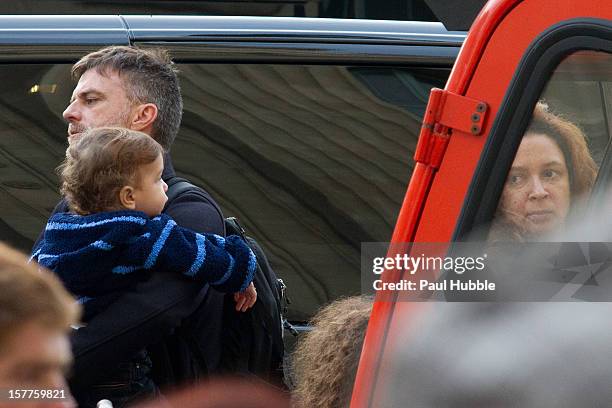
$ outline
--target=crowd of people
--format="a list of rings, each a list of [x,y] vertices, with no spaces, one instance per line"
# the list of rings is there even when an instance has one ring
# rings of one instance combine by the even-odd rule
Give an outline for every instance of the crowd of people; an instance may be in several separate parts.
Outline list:
[[[165,51],[113,46],[88,54],[75,64],[72,71],[77,84],[63,118],[68,122],[68,150],[60,171],[62,197],[32,250],[29,263],[25,256],[2,245],[0,253],[0,390],[24,388],[63,390],[56,398],[44,400],[46,405],[95,407],[100,400],[109,400],[115,408],[150,400],[141,406],[249,406],[284,407],[290,404],[287,393],[252,381],[220,380],[162,399],[160,390],[209,378],[224,371],[223,333],[224,293],[232,293],[236,313],[244,313],[257,302],[257,288],[252,284],[257,258],[241,236],[226,236],[221,210],[210,194],[183,194],[168,202],[167,181],[175,176],[169,152],[181,123],[182,101],[176,68]],[[528,241],[562,228],[570,216],[579,212],[595,181],[597,168],[589,152],[585,136],[576,125],[551,113],[546,105],[538,103],[510,170],[488,238],[492,242],[507,240]],[[291,404],[301,407],[343,407],[348,406],[372,303],[370,298],[356,297],[336,301],[315,315],[312,331],[299,340],[292,369],[296,385]],[[425,382],[415,367],[444,365],[424,347],[407,352],[404,361],[413,368],[396,365]],[[445,394],[428,394],[431,389],[410,381],[414,394],[398,396],[389,406],[408,403],[413,396],[423,396],[423,406],[438,406]],[[452,387],[441,391],[453,393],[465,385],[448,373]],[[477,334],[480,343],[499,334],[483,331]],[[494,377],[473,373],[476,385]],[[434,325],[428,335],[434,337],[443,329]],[[486,405],[491,395],[484,393],[478,402]],[[543,364],[538,370],[556,369]],[[532,352],[526,345],[523,357]],[[524,386],[516,382],[514,392]],[[402,388],[409,382],[397,381]],[[421,336],[424,345],[429,337]]]

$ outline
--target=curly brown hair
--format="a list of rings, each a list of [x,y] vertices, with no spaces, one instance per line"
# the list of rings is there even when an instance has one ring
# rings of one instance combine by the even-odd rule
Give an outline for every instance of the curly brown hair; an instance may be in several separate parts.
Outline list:
[[[349,405],[364,338],[372,306],[372,298],[358,296],[338,300],[323,308],[316,314],[311,323],[314,327],[298,344],[293,357],[293,366],[296,382],[294,393],[295,406],[302,407],[334,408],[345,407]]]
[[[61,179],[61,192],[67,200],[71,210],[78,214],[83,215],[107,211],[119,210],[123,208],[119,200],[119,192],[122,187],[131,184],[135,187],[139,186],[137,171],[139,167],[153,162],[164,152],[160,144],[144,133],[123,128],[96,128],[87,131],[77,142],[69,146],[66,153],[66,159],[58,169]]]

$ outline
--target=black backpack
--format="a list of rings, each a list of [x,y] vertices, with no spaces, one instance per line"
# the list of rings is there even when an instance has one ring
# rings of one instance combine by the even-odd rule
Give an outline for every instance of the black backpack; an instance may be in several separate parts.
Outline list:
[[[235,217],[225,218],[226,235],[241,235],[257,257],[257,268],[253,282],[257,291],[257,300],[254,306],[246,312],[235,312],[235,303],[231,294],[225,296],[223,323],[223,348],[220,367],[221,371],[230,374],[254,375],[278,386],[284,386],[283,377],[283,360],[284,356],[283,327],[286,323],[283,317],[288,301],[285,297],[285,284],[275,274],[263,250],[256,240],[245,235],[245,231]],[[204,194],[200,188],[179,177],[173,177],[167,180],[168,188],[167,194],[169,202],[186,192]]]

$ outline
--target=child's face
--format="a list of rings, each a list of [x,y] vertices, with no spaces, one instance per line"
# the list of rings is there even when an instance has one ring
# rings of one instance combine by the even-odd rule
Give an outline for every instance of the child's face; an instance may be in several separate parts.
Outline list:
[[[141,166],[138,170],[138,176],[140,179],[139,187],[134,189],[133,195],[135,203],[135,210],[144,212],[151,217],[158,215],[161,213],[167,200],[166,192],[168,187],[161,177],[163,169],[163,159],[160,154],[155,161],[146,165]]]

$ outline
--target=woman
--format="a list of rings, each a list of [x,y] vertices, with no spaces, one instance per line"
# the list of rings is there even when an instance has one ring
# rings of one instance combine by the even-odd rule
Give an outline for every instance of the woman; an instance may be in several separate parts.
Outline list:
[[[596,165],[589,152],[585,136],[576,125],[549,112],[547,105],[541,102],[536,105],[531,122],[522,140],[507,178],[501,197],[489,237],[489,241],[527,241],[556,230],[563,226],[570,212],[589,194],[594,182],[597,171]]]

